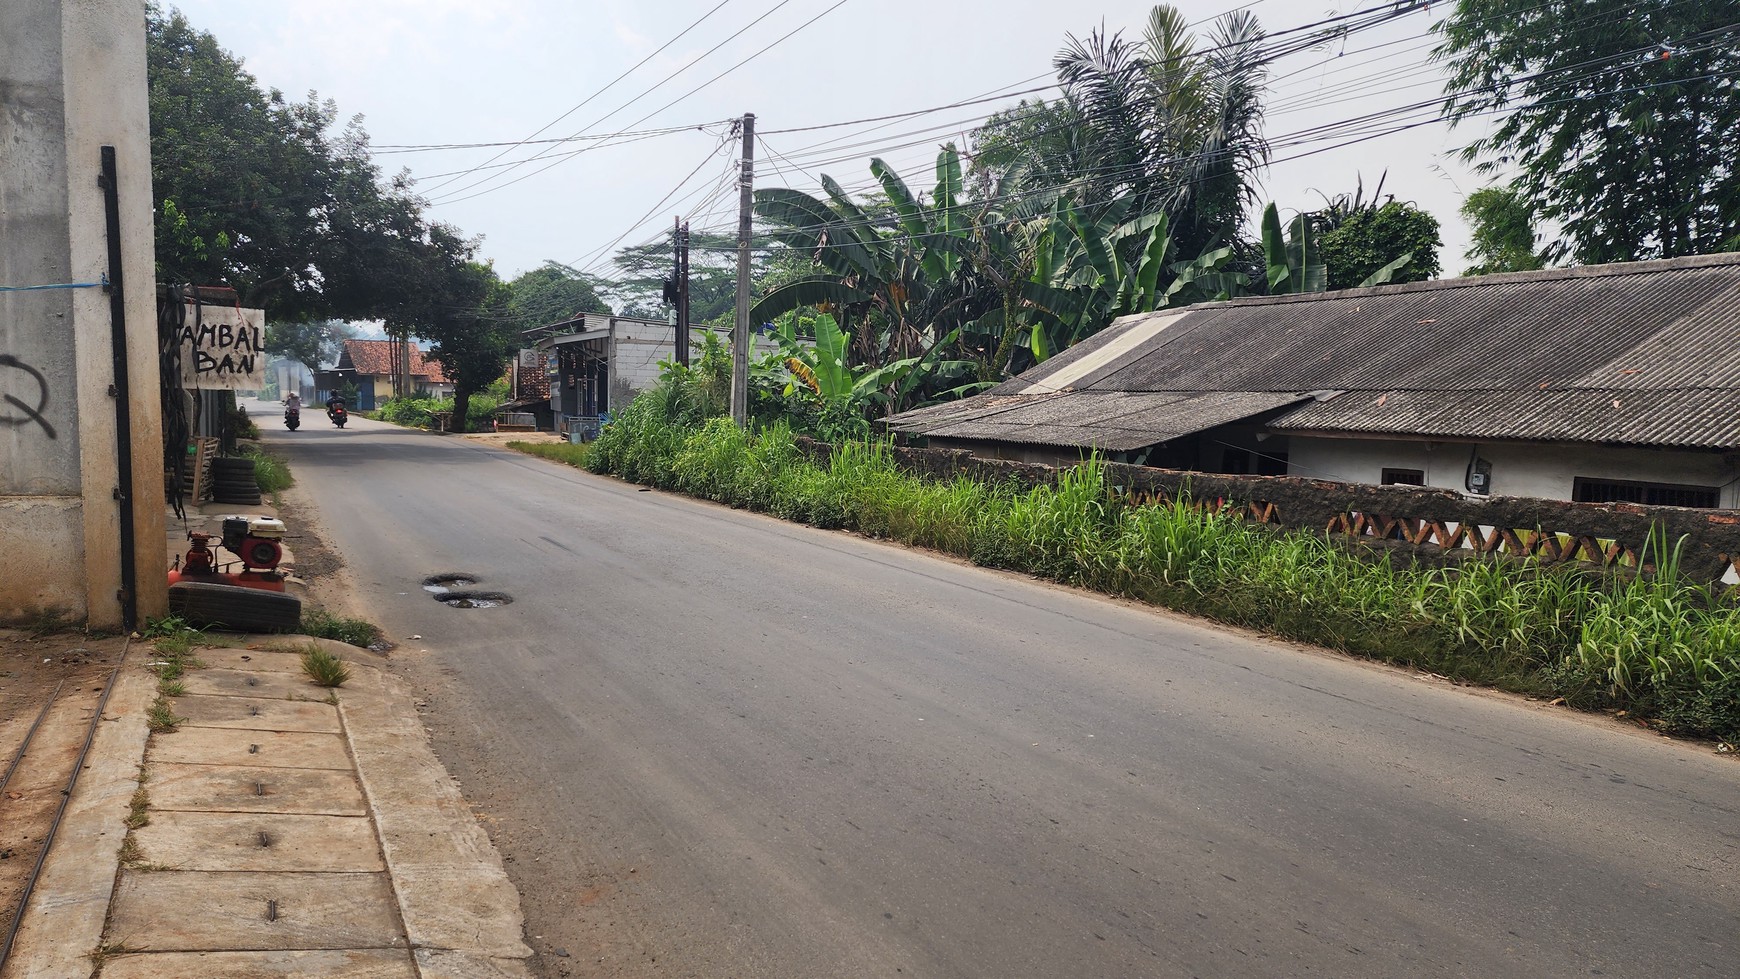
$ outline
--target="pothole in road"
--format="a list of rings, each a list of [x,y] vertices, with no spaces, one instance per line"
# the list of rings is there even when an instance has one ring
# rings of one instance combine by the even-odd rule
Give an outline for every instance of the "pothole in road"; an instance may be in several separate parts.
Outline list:
[[[504,593],[496,592],[452,591],[434,596],[437,601],[450,607],[464,609],[497,607],[513,603],[512,597]]]
[[[457,589],[477,584],[478,580],[476,576],[468,573],[455,572],[432,575],[424,579],[422,585],[423,589],[437,596],[445,595]]]

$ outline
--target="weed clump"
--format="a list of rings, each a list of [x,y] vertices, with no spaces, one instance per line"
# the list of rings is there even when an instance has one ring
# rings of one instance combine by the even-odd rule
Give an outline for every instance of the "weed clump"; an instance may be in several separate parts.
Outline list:
[[[335,688],[343,685],[351,676],[350,670],[342,658],[317,645],[312,644],[302,653],[300,662],[303,670],[317,685]]]
[[[377,627],[363,619],[337,617],[322,609],[305,609],[301,620],[299,631],[310,637],[332,639],[365,649],[380,640],[381,634]]]

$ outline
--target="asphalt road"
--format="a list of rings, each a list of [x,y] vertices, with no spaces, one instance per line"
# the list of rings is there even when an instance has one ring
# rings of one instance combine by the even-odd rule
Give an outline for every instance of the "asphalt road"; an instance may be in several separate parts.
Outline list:
[[[394,658],[424,692],[436,747],[499,844],[527,906],[528,936],[547,975],[1034,977],[1740,976],[1740,767],[1704,746],[1673,743],[1605,721],[1432,681],[878,543],[658,493],[480,444],[362,421],[339,433],[312,411],[298,434],[261,419],[273,445],[284,449],[373,614],[403,645]],[[437,604],[418,586],[425,575],[463,570],[516,599],[504,608],[457,610]]]

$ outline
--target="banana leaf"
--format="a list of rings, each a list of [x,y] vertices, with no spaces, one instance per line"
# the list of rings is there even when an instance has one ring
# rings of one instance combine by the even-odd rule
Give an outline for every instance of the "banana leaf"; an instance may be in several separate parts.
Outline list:
[[[871,302],[874,297],[868,292],[842,283],[834,275],[811,275],[788,283],[767,293],[750,309],[751,322],[762,323],[771,321],[788,312],[805,307],[827,303],[839,306],[847,306]]]
[[[1413,259],[1413,252],[1407,252],[1397,259],[1374,272],[1359,284],[1360,289],[1388,283],[1396,272],[1400,271],[1404,267]]]

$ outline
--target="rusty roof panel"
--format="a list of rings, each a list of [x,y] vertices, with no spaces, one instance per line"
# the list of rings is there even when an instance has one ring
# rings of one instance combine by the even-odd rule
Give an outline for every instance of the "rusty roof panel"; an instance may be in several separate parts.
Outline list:
[[[1300,396],[1284,393],[1258,392],[1168,392],[1160,394],[1074,392],[1035,399],[992,413],[940,421],[907,430],[949,439],[1007,441],[1037,444],[1092,447],[1110,451],[1132,450],[1273,411],[1302,400]]]
[[[1361,433],[1536,441],[1572,441],[1702,448],[1726,448],[1740,445],[1740,389],[1687,389],[1669,392],[1642,391],[1634,389],[1581,389],[1550,391],[1425,391],[1349,392],[1327,402],[1309,404],[1270,423],[1271,429],[1301,431],[1344,431]]]

